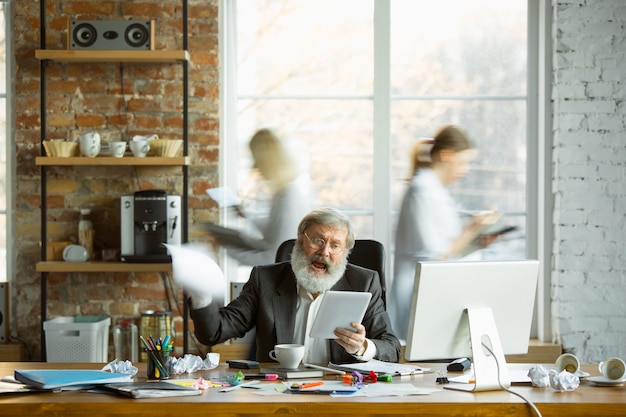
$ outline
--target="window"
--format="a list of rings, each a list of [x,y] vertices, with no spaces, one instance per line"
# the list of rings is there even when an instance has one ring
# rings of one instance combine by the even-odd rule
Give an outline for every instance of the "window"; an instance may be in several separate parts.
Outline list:
[[[470,134],[480,152],[468,177],[454,185],[453,194],[467,212],[496,209],[505,213],[504,223],[518,225],[520,232],[479,253],[483,259],[517,259],[526,258],[527,202],[528,183],[526,171],[528,126],[528,5],[526,0],[447,0],[435,1],[395,0],[248,0],[241,2],[222,0],[225,25],[222,42],[225,47],[223,75],[224,79],[224,170],[225,185],[247,192],[243,203],[260,208],[264,193],[262,186],[250,186],[251,161],[246,145],[256,128],[274,127],[284,139],[304,143],[316,192],[316,206],[336,206],[351,216],[359,237],[381,240],[392,257],[396,218],[408,171],[408,151],[415,138],[433,135],[439,126],[450,123],[462,125]]]
[[[228,185],[246,192],[249,205],[263,200],[262,187],[249,186],[251,164],[246,144],[257,127],[276,128],[285,139],[303,141],[308,151],[318,204],[339,207],[351,215],[360,238],[376,238],[392,249],[395,219],[408,170],[408,149],[415,138],[432,135],[439,126],[449,123],[460,124],[468,130],[480,153],[469,176],[454,186],[453,193],[464,208],[470,211],[497,209],[505,213],[507,223],[526,229],[526,195],[527,1],[471,0],[420,1],[410,0],[373,1],[353,0],[258,0],[242,2],[226,1],[228,31],[225,38],[228,63],[234,67],[226,73],[236,75],[226,80],[226,128],[229,134],[225,152]],[[484,251],[483,258],[525,258],[525,236],[523,232]]]

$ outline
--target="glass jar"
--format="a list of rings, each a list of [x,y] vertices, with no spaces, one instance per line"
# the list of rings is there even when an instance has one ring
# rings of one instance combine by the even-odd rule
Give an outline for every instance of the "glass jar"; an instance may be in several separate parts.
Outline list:
[[[91,209],[81,209],[80,212],[78,227],[78,240],[80,245],[84,247],[87,251],[88,256],[88,260],[93,260],[93,254],[94,232],[93,224],[90,217]]]
[[[124,361],[129,360],[133,363],[138,362],[138,329],[133,320],[129,319],[120,319],[114,329],[114,336],[115,356],[117,360]]]

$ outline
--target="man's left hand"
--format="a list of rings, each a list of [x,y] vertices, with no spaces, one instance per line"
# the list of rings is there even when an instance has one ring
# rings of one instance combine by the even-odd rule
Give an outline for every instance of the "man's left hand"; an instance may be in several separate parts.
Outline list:
[[[365,343],[366,335],[365,327],[359,323],[353,322],[349,324],[356,330],[354,331],[347,329],[337,327],[333,333],[339,338],[335,341],[344,348],[348,354],[354,354],[359,351],[364,344]]]

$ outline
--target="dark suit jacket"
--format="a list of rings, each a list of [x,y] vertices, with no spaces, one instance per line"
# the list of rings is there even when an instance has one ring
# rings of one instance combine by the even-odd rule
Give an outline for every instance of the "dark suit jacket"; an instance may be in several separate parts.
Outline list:
[[[242,337],[250,330],[256,326],[257,361],[270,362],[269,351],[273,349],[275,344],[294,343],[294,326],[297,296],[297,283],[289,261],[281,263],[254,267],[249,280],[244,286],[239,297],[225,307],[213,303],[204,308],[191,311],[196,336],[201,343],[210,346],[221,343],[235,337]],[[377,272],[348,263],[344,276],[333,286],[332,290],[370,292],[372,297],[362,322],[366,330],[366,337],[375,343],[377,350],[376,359],[392,362],[398,362],[400,358],[400,342],[393,333],[389,318],[383,304],[381,287]],[[330,360],[335,363],[346,363],[355,362],[356,358],[348,353],[333,340],[330,340]]]

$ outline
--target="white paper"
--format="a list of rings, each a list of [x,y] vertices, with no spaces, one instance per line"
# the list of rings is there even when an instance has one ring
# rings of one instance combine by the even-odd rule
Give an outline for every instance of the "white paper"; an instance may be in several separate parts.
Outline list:
[[[432,371],[428,368],[423,368],[407,364],[386,362],[374,359],[364,362],[350,363],[345,365],[339,364],[334,364],[329,362],[329,367],[349,371],[356,371],[367,374],[371,371],[382,374],[397,375],[409,375],[426,373]]]
[[[216,262],[209,256],[210,250],[208,246],[194,244],[174,245],[165,245],[172,256],[172,264],[174,281],[190,292],[201,295],[211,296],[214,300],[219,299],[223,300],[226,290],[226,281],[223,272]]]
[[[218,203],[219,207],[225,207],[238,206],[240,203],[239,199],[232,189],[226,187],[219,187],[215,188],[207,189],[206,192],[210,197]]]

